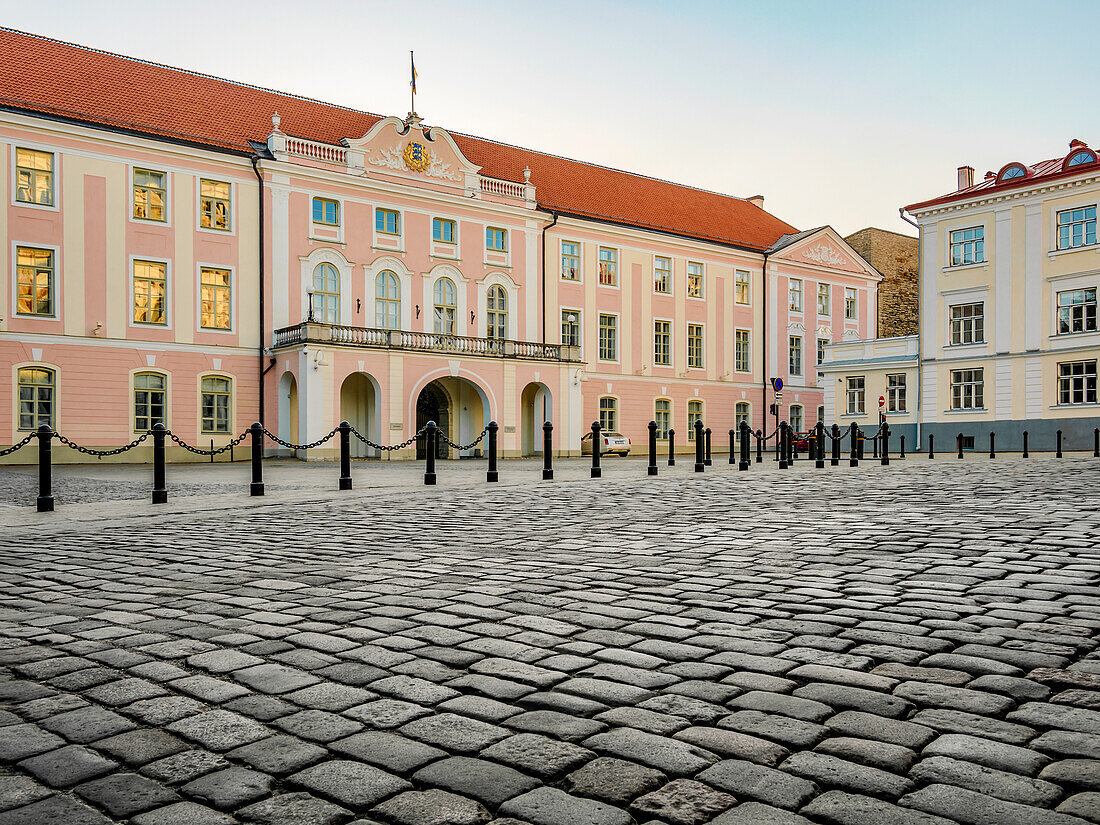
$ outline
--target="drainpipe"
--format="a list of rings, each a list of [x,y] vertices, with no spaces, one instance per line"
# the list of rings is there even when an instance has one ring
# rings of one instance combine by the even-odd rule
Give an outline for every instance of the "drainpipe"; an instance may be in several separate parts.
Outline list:
[[[923,379],[922,350],[920,332],[920,307],[922,271],[922,244],[920,240],[922,233],[920,225],[905,214],[905,207],[900,207],[899,212],[899,217],[906,222],[918,229],[918,287],[917,291],[918,303],[918,326],[917,359],[918,376],[917,393],[916,443],[914,451],[919,450],[922,443],[922,401]]]
[[[257,419],[261,425],[265,423],[265,375],[270,366],[266,370],[263,363],[264,357],[266,331],[265,326],[265,257],[264,234],[265,217],[264,202],[264,183],[258,164],[260,159],[258,155],[254,155],[251,159],[252,166],[258,181],[258,188],[259,205],[258,220],[259,226],[258,241],[259,327],[259,343],[260,357],[259,362],[258,415]]]
[[[767,373],[767,334],[768,326],[767,285],[766,270],[768,258],[768,251],[763,251],[762,280],[762,383],[762,431],[766,431],[768,410],[767,393],[769,383]]]
[[[546,230],[557,224],[558,218],[558,213],[554,211],[550,211],[554,218],[552,222],[543,227],[541,238],[543,254],[541,270],[541,291],[542,307],[541,342],[546,344],[546,289],[545,260]]]

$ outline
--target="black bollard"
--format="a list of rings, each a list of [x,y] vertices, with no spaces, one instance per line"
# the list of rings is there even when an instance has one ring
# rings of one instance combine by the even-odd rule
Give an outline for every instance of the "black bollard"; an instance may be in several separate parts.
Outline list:
[[[889,453],[889,424],[884,420],[880,428],[881,450],[880,464],[883,466],[888,466],[890,462]]]
[[[989,458],[992,459],[996,458],[995,451],[995,433],[991,431],[989,435],[990,448],[989,451]]]
[[[425,442],[425,451],[426,457],[425,462],[424,485],[436,485],[436,474],[435,470],[437,443],[437,424],[433,421],[429,421],[426,425],[424,434]]]
[[[1094,448],[1093,457],[1100,457],[1100,428],[1094,428]]]
[[[657,457],[657,425],[655,421],[651,421],[648,426],[649,438],[649,463],[647,469],[647,476],[658,476]]]
[[[856,430],[857,438],[857,444],[858,456],[861,461],[865,458],[865,432],[857,426]]]
[[[705,436],[705,455],[704,462],[705,466],[712,466],[711,448],[712,438],[712,433],[711,428],[707,427],[704,432]]]
[[[1063,454],[1062,447],[1063,433],[1061,429],[1056,431],[1056,458],[1062,458]]]
[[[552,463],[552,437],[553,427],[552,422],[546,421],[543,426],[544,438],[543,450],[544,454],[544,461],[542,473],[543,480],[553,480],[554,474]]]
[[[250,485],[250,496],[264,496],[264,486],[262,474],[263,444],[263,425],[255,421],[249,429],[252,437],[251,452],[251,459],[252,479]],[[343,458],[347,453],[349,449],[345,442],[346,435],[342,434],[341,439],[341,471],[343,476],[344,462]],[[342,485],[344,480],[341,478],[341,489],[345,489]],[[350,489],[350,478],[347,489]],[[340,426],[346,426],[345,422]]]
[[[963,448],[963,434],[958,432],[957,437],[957,459],[964,459]]]
[[[340,475],[338,485],[338,490],[349,490],[353,489],[350,460],[350,443],[351,425],[346,421],[342,421],[338,427],[340,442]],[[254,477],[259,478],[258,474],[255,454],[255,441],[254,443]],[[260,495],[264,494],[261,489]]]
[[[879,441],[881,430],[881,425],[880,427],[880,433],[876,433],[872,438],[873,446],[873,458],[879,458]]]
[[[795,447],[796,435],[796,431],[788,425],[786,440],[786,447],[787,467],[788,469],[794,466],[794,460],[796,453]]]
[[[1028,445],[1029,447],[1029,433],[1025,430],[1022,435],[1023,435],[1023,447],[1022,458],[1028,458],[1029,456]]]
[[[934,459],[935,456],[934,451],[934,434],[929,433],[929,438],[928,459]]]
[[[153,448],[153,471],[154,475],[152,497],[152,503],[157,504],[164,503],[168,500],[165,477],[165,445],[166,429],[163,423],[158,422],[152,426]]]
[[[851,441],[849,467],[857,467],[859,459],[858,433],[859,431],[854,421],[850,426],[850,437]]]
[[[815,465],[815,469],[823,469],[825,465],[825,428],[823,423],[819,420],[815,428],[815,440],[816,444]]]
[[[788,449],[789,425],[785,421],[780,424],[777,436],[777,445],[779,457],[779,469],[788,469]]]
[[[696,419],[694,427],[696,454],[694,472],[704,472],[705,467],[704,458],[704,428],[701,419]]]
[[[899,459],[905,459],[905,436],[903,433],[900,437],[900,446]]]
[[[599,421],[594,421],[591,426],[592,438],[592,453],[591,478],[598,478],[602,477],[602,470],[600,464],[600,458],[601,448],[600,441],[601,437],[600,433],[601,427]]]
[[[498,426],[495,421],[490,421],[487,426],[488,434],[488,466],[486,476],[486,482],[498,482],[497,459],[498,443],[497,445]]]
[[[757,447],[756,454],[756,463],[762,463],[762,430],[758,429],[755,433]]]
[[[838,466],[840,461],[841,451],[841,443],[840,428],[835,422],[832,426],[832,450],[830,462],[831,466]]]
[[[37,435],[39,442],[39,494],[37,500],[37,512],[54,512],[54,499],[52,493],[52,441],[53,433],[51,428],[47,425],[40,425],[37,431]]]
[[[668,432],[668,453],[667,466],[675,466],[675,430],[670,428]]]
[[[736,455],[739,445],[739,438],[735,429],[729,429],[729,464],[733,464],[737,462]]]
[[[739,471],[745,471],[749,469],[750,463],[750,427],[746,421],[742,421],[740,428],[740,460],[738,466]]]

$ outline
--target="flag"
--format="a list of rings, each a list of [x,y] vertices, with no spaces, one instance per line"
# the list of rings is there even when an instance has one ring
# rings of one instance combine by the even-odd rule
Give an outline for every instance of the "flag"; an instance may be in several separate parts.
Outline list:
[[[415,65],[412,51],[410,51],[411,82],[412,91],[415,95],[416,90],[416,86],[417,72],[415,68]]]

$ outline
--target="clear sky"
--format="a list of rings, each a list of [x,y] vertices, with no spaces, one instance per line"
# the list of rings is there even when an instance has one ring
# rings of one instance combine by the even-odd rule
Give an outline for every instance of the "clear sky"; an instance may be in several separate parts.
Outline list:
[[[0,21],[6,26],[383,114],[404,116],[408,109],[408,50],[415,49],[419,76],[417,110],[432,125],[741,196],[764,193],[766,209],[800,228],[830,223],[844,235],[869,225],[916,233],[898,218],[898,207],[953,190],[957,165],[972,164],[978,177],[1012,160],[1029,162],[1065,154],[1073,137],[1100,148],[1100,106],[1098,101],[1100,4],[1097,0],[848,2],[703,2],[632,2],[605,0],[328,1],[121,0],[95,4],[86,0],[0,0]]]

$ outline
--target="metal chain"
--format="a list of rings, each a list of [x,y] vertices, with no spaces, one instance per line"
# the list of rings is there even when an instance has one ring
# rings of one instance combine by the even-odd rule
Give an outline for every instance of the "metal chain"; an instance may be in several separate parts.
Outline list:
[[[364,436],[353,427],[350,428],[350,432],[357,438],[365,444],[381,451],[393,451],[403,449],[407,447],[420,438],[427,432],[426,426],[404,442],[394,445],[383,445],[377,444]]]
[[[0,457],[4,457],[17,451],[28,444],[33,439],[37,437],[37,432],[32,432],[23,439],[23,440],[3,450],[0,450]]]
[[[151,432],[146,432],[129,444],[119,448],[108,450],[97,450],[80,446],[60,433],[54,433],[53,437],[63,444],[78,452],[99,457],[116,455],[124,453],[139,445],[148,438]]]
[[[460,451],[471,449],[479,444],[483,439],[488,431],[488,427],[485,427],[476,439],[468,445],[459,445],[449,440],[442,430],[439,431],[439,436],[444,442],[454,449]]]
[[[228,451],[239,444],[251,433],[247,429],[237,437],[221,448],[206,450],[202,450],[194,447],[188,444],[175,435],[172,431],[166,429],[166,434],[178,445],[190,452],[198,455],[209,456],[217,455]]]
[[[306,450],[315,448],[328,441],[339,431],[338,425],[326,435],[320,439],[312,443],[299,445],[290,443],[281,439],[265,427],[263,431],[266,435],[279,444],[293,450]],[[247,430],[241,438],[248,434]]]

